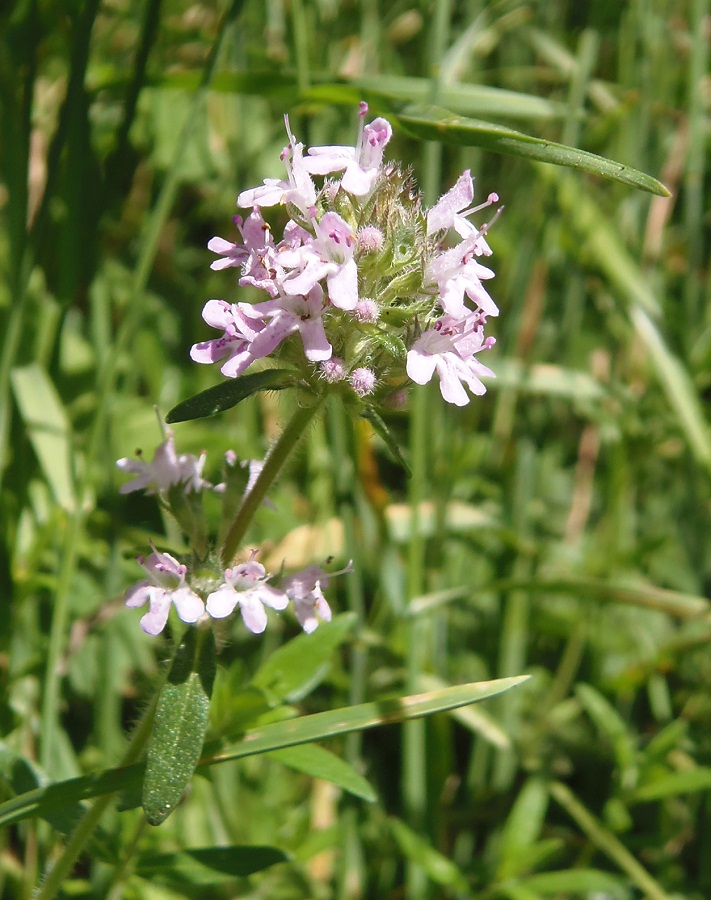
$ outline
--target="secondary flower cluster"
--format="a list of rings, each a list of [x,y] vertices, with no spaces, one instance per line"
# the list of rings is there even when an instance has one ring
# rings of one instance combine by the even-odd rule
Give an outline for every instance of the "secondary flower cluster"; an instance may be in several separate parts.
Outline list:
[[[322,590],[328,587],[330,577],[350,571],[350,564],[338,572],[327,572],[319,566],[313,565],[281,578],[277,586],[269,583],[271,577],[252,551],[247,561],[225,568],[206,560],[198,561],[192,573],[174,557],[153,547],[150,556],[137,559],[146,576],[127,589],[125,599],[127,607],[136,608],[149,604],[140,622],[142,629],[150,635],[157,635],[165,628],[172,605],[183,622],[193,624],[205,618],[221,619],[229,616],[238,607],[246,627],[254,634],[263,633],[267,623],[266,607],[282,612],[292,602],[295,616],[306,633],[314,632],[320,621],[331,621],[332,612]],[[181,523],[188,534],[203,532],[200,523],[201,507],[194,503],[186,509],[180,499],[187,496],[198,498],[205,489],[226,495],[232,478],[239,478],[245,496],[250,491],[262,467],[261,462],[251,461],[242,473],[231,450],[226,455],[226,481],[215,486],[201,477],[207,455],[177,454],[172,433],[168,432],[166,440],[156,449],[152,461],[121,459],[116,464],[121,471],[137,476],[118,490],[123,494],[143,490],[148,494],[157,494]]]
[[[165,627],[172,604],[183,622],[193,624],[206,616],[217,619],[228,617],[238,606],[245,625],[254,634],[261,634],[268,624],[265,606],[282,612],[293,600],[295,616],[306,633],[311,633],[317,628],[319,620],[330,621],[332,616],[330,607],[323,594],[323,588],[327,588],[331,576],[350,571],[350,565],[338,572],[327,573],[319,566],[313,565],[282,579],[278,588],[268,584],[269,577],[263,565],[255,561],[253,551],[249,560],[225,569],[208,592],[197,592],[187,581],[187,567],[169,554],[154,549],[148,558],[137,557],[147,576],[130,587],[126,593],[126,605],[131,608],[141,607],[148,602],[149,608],[140,621],[142,629],[150,635],[157,635]]]
[[[410,176],[382,159],[393,130],[383,117],[364,125],[367,104],[360,109],[360,131],[356,146],[303,147],[286,124],[289,143],[280,156],[287,172],[284,179],[266,179],[263,185],[240,193],[236,204],[250,212],[233,217],[242,239],[234,243],[216,236],[207,245],[219,258],[212,263],[212,269],[240,268],[239,285],[261,289],[269,299],[254,303],[209,299],[203,310],[204,321],[222,332],[220,337],[193,345],[190,356],[198,363],[221,362],[221,373],[232,378],[242,375],[252,363],[275,353],[301,371],[306,382],[346,386],[356,396],[372,402],[385,400],[410,380],[424,385],[437,372],[444,400],[462,406],[470,401],[463,384],[475,395],[486,392],[481,378],[494,374],[478,360],[478,353],[493,346],[494,338],[483,335],[487,317],[498,315],[498,309],[482,283],[495,274],[478,260],[492,252],[485,238],[486,226],[476,229],[468,216],[499,200],[493,193],[479,206],[472,206],[474,186],[468,170],[430,210],[423,210]],[[289,218],[277,242],[261,210],[282,205]]]

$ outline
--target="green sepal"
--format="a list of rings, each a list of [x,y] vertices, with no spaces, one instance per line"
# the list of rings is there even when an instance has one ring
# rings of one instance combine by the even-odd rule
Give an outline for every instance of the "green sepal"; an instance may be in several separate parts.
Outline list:
[[[367,407],[361,411],[360,415],[370,423],[375,431],[383,440],[393,456],[398,463],[405,471],[409,478],[413,474],[394,437],[381,417],[372,407]]]
[[[148,745],[146,768],[143,784],[142,805],[147,821],[153,825],[158,825],[170,815],[179,802],[194,772],[201,755],[209,718],[209,708],[216,670],[216,654],[214,634],[211,629],[188,628],[177,649],[166,681],[158,700],[153,731]]]
[[[263,371],[228,380],[204,391],[180,403],[170,410],[166,417],[166,422],[170,424],[213,416],[231,408],[243,400],[261,391],[270,390],[280,390],[296,385],[297,372],[287,369],[268,369]]]

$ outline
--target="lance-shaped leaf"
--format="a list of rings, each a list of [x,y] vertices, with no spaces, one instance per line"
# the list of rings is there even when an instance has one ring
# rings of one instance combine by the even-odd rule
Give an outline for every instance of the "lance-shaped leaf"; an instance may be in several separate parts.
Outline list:
[[[367,407],[361,413],[361,417],[367,420],[386,445],[397,462],[405,471],[409,478],[411,476],[411,470],[401,451],[397,442],[384,421],[376,411],[371,407]]]
[[[494,696],[525,682],[529,676],[524,675],[483,682],[452,686],[418,695],[386,698],[358,705],[269,724],[247,731],[239,741],[218,755],[202,759],[201,766],[207,766],[363,730],[456,709]],[[139,764],[72,779],[28,792],[0,804],[0,828],[34,815],[46,817],[50,812],[70,803],[104,794],[128,789],[140,779],[144,766]]]
[[[666,187],[654,178],[628,166],[586,151],[528,135],[504,126],[453,114],[448,110],[433,106],[409,104],[395,110],[391,113],[403,129],[414,137],[452,144],[483,147],[494,152],[524,157],[547,163],[574,168],[584,172],[605,178],[661,196],[671,196]]]
[[[159,825],[177,806],[201,756],[209,715],[209,706],[216,670],[216,660],[214,634],[211,629],[205,630],[189,628],[177,650],[169,674],[158,701],[153,731],[148,747],[146,768],[143,785],[142,804],[148,823]]]
[[[166,420],[169,424],[217,415],[256,393],[267,390],[279,390],[295,386],[297,374],[289,369],[268,369],[263,371],[228,380],[204,391],[176,405],[166,416]]]

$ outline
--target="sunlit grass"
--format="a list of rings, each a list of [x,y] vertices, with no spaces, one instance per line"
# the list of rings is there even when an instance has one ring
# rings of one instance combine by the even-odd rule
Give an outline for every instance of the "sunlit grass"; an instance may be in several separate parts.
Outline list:
[[[514,691],[463,711],[326,741],[378,795],[371,805],[339,783],[329,790],[294,758],[251,757],[202,770],[176,813],[157,829],[147,828],[132,793],[109,805],[65,895],[100,897],[572,897],[706,897],[711,891],[707,790],[711,784],[708,476],[711,454],[706,405],[711,357],[706,196],[708,4],[532,4],[510,2],[418,5],[246,2],[222,9],[171,2],[105,6],[18,5],[1,13],[0,292],[0,574],[7,611],[0,635],[3,799],[117,765],[170,653],[169,642],[144,636],[122,593],[140,575],[132,558],[152,539],[169,550],[181,544],[148,497],[119,496],[114,461],[162,440],[155,414],[221,381],[217,372],[190,363],[188,347],[209,335],[199,312],[209,297],[236,299],[234,276],[210,271],[206,241],[216,233],[229,238],[237,193],[278,173],[284,114],[308,143],[353,143],[357,118],[341,80],[402,112],[406,102],[435,105],[594,153],[662,180],[673,196],[662,198],[590,175],[470,146],[424,142],[396,129],[391,155],[412,166],[431,202],[469,167],[480,198],[495,190],[506,207],[491,232],[497,346],[487,361],[500,377],[464,409],[444,408],[437,390],[421,392],[387,421],[414,470],[410,481],[379,439],[332,407],[310,431],[249,534],[273,567],[354,558],[356,574],[332,585],[333,608],[356,619],[320,669],[271,707],[249,681],[298,630],[282,619],[260,639],[233,629],[220,657],[208,739],[234,741],[261,716],[320,713],[392,696],[524,673],[533,677]],[[208,477],[218,481],[221,456],[262,457],[290,413],[289,399],[266,393],[214,418],[173,426],[181,451],[208,450]],[[1,895],[27,898],[61,848],[80,811],[67,802],[2,832]],[[290,860],[242,878],[170,852],[239,844],[279,848]],[[499,105],[478,86],[505,90]]]

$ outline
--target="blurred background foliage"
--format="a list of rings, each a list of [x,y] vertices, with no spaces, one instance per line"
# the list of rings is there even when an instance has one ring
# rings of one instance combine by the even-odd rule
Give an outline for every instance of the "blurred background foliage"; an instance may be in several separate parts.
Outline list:
[[[492,231],[497,346],[487,360],[499,377],[465,409],[445,408],[436,389],[418,391],[388,422],[409,454],[415,475],[409,481],[374,436],[333,408],[313,430],[249,535],[269,567],[354,558],[356,573],[332,585],[333,607],[356,613],[356,631],[283,700],[309,713],[397,693],[522,673],[533,675],[523,687],[483,705],[330,743],[374,786],[377,801],[356,800],[292,761],[259,757],[218,766],[195,778],[190,795],[165,826],[147,830],[139,809],[111,810],[65,893],[75,897],[264,897],[703,898],[711,895],[711,654],[708,397],[711,390],[708,169],[711,11],[707,0],[578,3],[544,0],[235,0],[232,5],[188,0],[14,0],[0,8],[0,537],[4,627],[0,631],[0,763],[6,795],[115,764],[169,648],[139,631],[136,613],[123,609],[123,590],[140,575],[132,557],[150,541],[180,551],[180,539],[149,497],[119,496],[114,460],[161,441],[155,413],[219,381],[219,373],[190,363],[188,346],[209,336],[199,314],[207,298],[238,296],[233,275],[210,271],[206,241],[216,233],[230,239],[236,194],[280,173],[284,112],[304,143],[354,143],[357,98],[367,96],[375,114],[408,102],[427,103],[607,156],[662,179],[672,198],[657,197],[588,175],[457,145],[443,128],[443,143],[419,142],[397,129],[387,155],[411,165],[430,203],[471,167],[480,197],[498,191],[506,208]],[[293,622],[278,620],[260,640],[235,628],[220,657],[212,737],[233,736],[272,706],[249,682],[275,649],[298,632]],[[265,394],[221,416],[175,427],[182,452],[206,451],[213,481],[228,447],[242,458],[261,458],[283,420],[289,400]],[[58,849],[67,822],[23,821],[0,836],[0,895],[23,899]],[[248,878],[180,851],[239,844],[276,846],[290,859]]]

